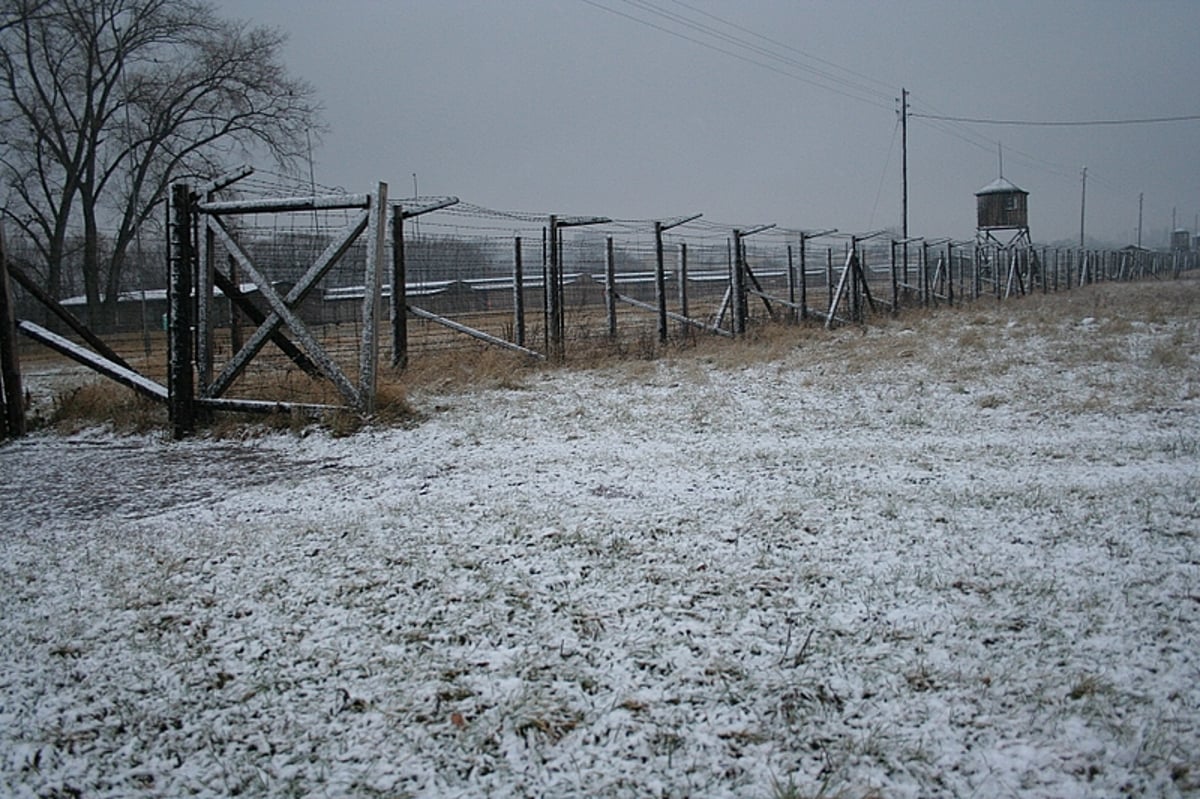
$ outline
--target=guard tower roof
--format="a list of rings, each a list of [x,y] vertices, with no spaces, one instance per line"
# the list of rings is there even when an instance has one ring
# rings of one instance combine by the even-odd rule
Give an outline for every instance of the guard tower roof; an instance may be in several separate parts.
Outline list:
[[[1000,177],[995,180],[976,192],[976,196],[992,194],[999,194],[1014,193],[1029,194],[1004,178]]]

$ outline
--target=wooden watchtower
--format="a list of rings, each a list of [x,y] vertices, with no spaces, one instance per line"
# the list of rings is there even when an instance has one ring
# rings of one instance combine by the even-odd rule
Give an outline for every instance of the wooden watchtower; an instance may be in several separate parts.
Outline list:
[[[1031,242],[1028,221],[1028,193],[1001,176],[976,192],[977,204],[977,245],[997,245],[1003,248],[1030,246]]]

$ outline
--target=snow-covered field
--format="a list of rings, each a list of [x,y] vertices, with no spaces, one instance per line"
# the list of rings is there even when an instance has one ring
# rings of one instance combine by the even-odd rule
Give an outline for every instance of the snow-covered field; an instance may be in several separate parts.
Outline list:
[[[1200,331],[1197,280],[1132,287],[1141,302],[1125,305],[1112,287],[906,319],[877,328],[805,335],[769,359],[738,360],[756,345],[724,344],[703,354],[522,377],[523,387],[413,396],[430,417],[413,429],[373,429],[351,437],[273,435],[242,441],[39,435],[0,448],[0,794],[16,796],[183,796],[1056,797],[1200,795]]]

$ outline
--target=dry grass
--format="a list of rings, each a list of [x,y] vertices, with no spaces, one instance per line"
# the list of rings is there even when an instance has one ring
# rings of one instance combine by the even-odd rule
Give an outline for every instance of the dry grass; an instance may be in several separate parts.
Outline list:
[[[43,417],[35,416],[29,420],[32,428],[47,428],[66,434],[77,432],[89,426],[104,424],[121,433],[138,434],[163,429],[167,423],[166,407],[113,382],[97,381],[86,383],[59,393],[55,398],[47,415]]]

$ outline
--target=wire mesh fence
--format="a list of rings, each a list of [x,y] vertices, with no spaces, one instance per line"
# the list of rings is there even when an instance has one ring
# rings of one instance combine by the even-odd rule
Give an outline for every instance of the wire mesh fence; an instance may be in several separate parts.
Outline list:
[[[903,241],[885,230],[862,234],[716,222],[699,216],[633,220],[492,209],[448,198],[392,197],[382,272],[380,323],[395,331],[389,307],[404,307],[404,356],[413,358],[479,345],[480,338],[509,343],[538,356],[596,343],[654,346],[664,341],[709,333],[728,335],[767,321],[863,322],[873,314],[1024,293],[1056,291],[1100,280],[1127,280],[1195,268],[1193,252],[1098,251],[978,246],[976,242],[915,238]],[[367,268],[369,242],[354,230],[363,227],[361,208],[335,200],[349,195],[337,189],[300,186],[275,176],[250,175],[222,194],[243,203],[243,211],[222,217],[222,225],[236,249],[210,245],[206,267],[215,279],[207,307],[203,369],[220,376],[274,310],[267,291],[286,301],[322,349],[356,380],[371,295]],[[143,261],[135,261],[119,297],[108,297],[96,325],[154,371],[154,353],[162,348],[168,313],[163,243],[146,244]],[[265,387],[304,377],[305,365],[281,346],[267,344],[238,376],[238,392],[260,393]],[[268,201],[282,197],[335,198],[281,210]],[[32,318],[43,314],[28,297],[18,296],[18,311]],[[396,336],[380,336],[384,358],[400,345]],[[403,280],[402,302],[392,303],[397,276]],[[88,301],[76,295],[62,304],[81,309]],[[16,261],[35,264],[37,254],[24,250]],[[192,236],[200,247],[207,229],[200,223]]]

